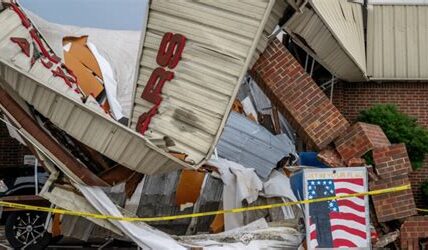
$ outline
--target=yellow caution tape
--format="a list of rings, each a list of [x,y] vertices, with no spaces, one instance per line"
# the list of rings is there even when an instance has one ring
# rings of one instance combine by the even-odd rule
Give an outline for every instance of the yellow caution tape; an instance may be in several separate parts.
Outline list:
[[[352,194],[343,195],[307,200],[293,202],[289,202],[273,204],[230,209],[214,211],[179,215],[146,218],[130,217],[121,217],[99,214],[61,209],[28,205],[10,202],[0,201],[0,206],[13,208],[27,210],[47,212],[58,214],[86,217],[98,219],[102,219],[117,220],[135,222],[146,222],[161,221],[182,219],[215,215],[229,213],[238,213],[246,211],[250,211],[268,209],[287,206],[305,204],[340,199],[362,196],[377,195],[408,190],[412,187],[409,184],[395,187],[377,190]]]

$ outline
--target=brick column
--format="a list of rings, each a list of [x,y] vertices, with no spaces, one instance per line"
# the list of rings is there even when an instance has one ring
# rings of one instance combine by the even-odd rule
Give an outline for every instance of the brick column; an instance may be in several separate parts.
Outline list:
[[[323,149],[348,128],[349,124],[339,111],[330,101],[313,80],[304,70],[300,64],[282,44],[279,40],[275,39],[262,54],[253,67],[250,73],[266,94],[278,108],[296,130],[300,137],[304,139],[306,143],[313,145],[318,149]]]

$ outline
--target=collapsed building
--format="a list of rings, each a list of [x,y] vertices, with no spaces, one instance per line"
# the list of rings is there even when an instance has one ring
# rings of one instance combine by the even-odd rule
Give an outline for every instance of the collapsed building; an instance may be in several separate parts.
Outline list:
[[[424,54],[425,36],[418,36],[426,24],[420,20],[417,33],[413,24],[424,17],[425,3],[408,6],[400,1],[308,1],[281,0],[232,2],[199,1],[195,2],[148,1],[143,14],[145,26],[138,45],[138,34],[127,32],[121,34],[50,24],[26,11],[14,0],[1,0],[0,8],[0,107],[11,134],[28,148],[49,175],[40,193],[53,206],[70,210],[126,217],[159,217],[296,201],[304,198],[298,180],[302,170],[318,168],[326,173],[368,171],[370,178],[361,178],[361,192],[410,183],[412,172],[405,146],[401,144],[391,144],[379,126],[363,123],[354,123],[335,106],[334,85],[358,82],[424,80],[425,61],[414,55]],[[300,247],[315,248],[325,243],[309,229],[307,206],[295,206],[146,223],[53,215],[49,229],[52,234],[60,228],[61,234],[85,240],[97,234],[133,241],[142,248],[158,249],[220,246],[225,247],[277,247],[293,249]],[[368,197],[358,203],[364,218],[359,232],[343,230],[333,235],[331,247],[369,247],[377,241],[369,227],[374,224],[381,239],[395,232],[391,222],[403,221],[400,242],[402,249],[418,246],[418,239],[426,236],[407,233],[414,220],[425,221],[417,213],[413,193],[408,189],[399,193],[374,196],[369,212]],[[115,48],[115,42],[103,41],[102,37],[114,36],[128,43],[124,48]],[[368,166],[362,157],[368,152],[373,152],[374,166]],[[35,243],[18,237],[16,244],[26,245]],[[406,20],[397,19],[392,13],[407,13]],[[316,154],[301,154],[305,151],[316,151]],[[406,58],[406,65],[396,58]],[[328,203],[339,208],[342,204]],[[349,234],[351,241],[342,239]],[[408,53],[400,56],[404,48]]]

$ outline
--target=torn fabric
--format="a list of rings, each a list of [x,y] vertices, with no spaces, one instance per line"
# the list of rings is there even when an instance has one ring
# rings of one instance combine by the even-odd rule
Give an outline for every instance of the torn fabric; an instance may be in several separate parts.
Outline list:
[[[167,234],[152,228],[144,223],[140,222],[132,222],[112,220],[110,222],[116,226],[126,235],[130,238],[142,248],[145,249],[186,249],[179,244]],[[92,187],[81,185],[75,185],[86,198],[100,213],[115,216],[123,216],[123,215],[116,206],[109,198],[101,188],[97,187]]]
[[[234,162],[223,159],[216,160],[210,160],[208,163],[218,168],[219,171],[224,184],[223,197],[223,209],[230,209],[242,207],[242,201],[246,200],[249,204],[257,200],[259,193],[263,189],[263,184],[253,169],[246,168],[239,164]],[[225,230],[228,230],[239,227],[244,226],[243,217],[243,213],[228,213],[224,215],[225,217]]]

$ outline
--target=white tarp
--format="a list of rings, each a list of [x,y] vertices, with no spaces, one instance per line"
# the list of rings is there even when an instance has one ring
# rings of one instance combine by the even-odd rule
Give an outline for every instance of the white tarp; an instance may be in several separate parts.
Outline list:
[[[216,167],[224,184],[223,195],[223,208],[227,210],[242,207],[242,201],[246,200],[248,204],[255,202],[259,196],[270,197],[279,197],[286,201],[286,199],[293,201],[297,201],[297,200],[291,189],[290,182],[288,177],[275,170],[272,173],[266,182],[262,182],[256,173],[254,169],[245,167],[237,163],[224,159],[221,158],[209,160],[208,164]],[[242,213],[226,213],[224,216],[225,226],[225,231],[244,226],[244,219]],[[295,215],[291,207],[283,207],[284,218],[294,218]]]
[[[153,228],[142,222],[130,222],[126,221],[110,220],[110,222],[116,226],[126,235],[136,243],[140,247],[144,249],[186,249],[179,244],[167,234]],[[116,206],[100,187],[92,187],[81,185],[75,185],[85,197],[99,212],[103,214],[122,217],[123,215]]]

